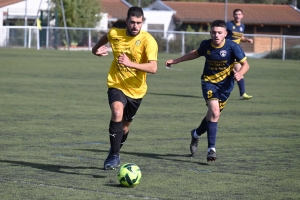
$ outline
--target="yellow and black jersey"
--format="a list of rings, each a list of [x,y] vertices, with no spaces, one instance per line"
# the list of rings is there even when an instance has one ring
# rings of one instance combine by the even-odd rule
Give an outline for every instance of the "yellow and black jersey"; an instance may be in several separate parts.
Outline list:
[[[227,28],[227,34],[226,39],[229,39],[237,43],[238,45],[241,41],[241,37],[242,38],[244,32],[245,26],[243,23],[238,24],[240,25],[234,23],[234,21],[230,21],[226,23],[227,27],[226,30]]]
[[[111,65],[108,75],[107,82],[108,88],[116,88],[121,90],[125,95],[130,97],[136,99],[142,98],[146,93],[147,89],[146,78],[147,73],[142,71],[127,67],[118,63],[118,58],[122,53],[126,54],[131,61],[137,63],[147,63],[152,60],[157,61],[158,46],[155,40],[148,32],[141,30],[139,34],[135,36],[126,36],[126,29],[111,28],[108,33],[107,36],[112,49],[114,58]]]

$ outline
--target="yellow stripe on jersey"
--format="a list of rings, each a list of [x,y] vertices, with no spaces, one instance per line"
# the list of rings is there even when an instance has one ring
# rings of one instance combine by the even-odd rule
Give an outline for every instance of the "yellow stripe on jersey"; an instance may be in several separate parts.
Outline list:
[[[241,38],[232,40],[234,42],[238,44],[241,42]]]
[[[207,76],[208,75],[204,75],[204,81],[213,83],[217,83],[222,81],[223,80],[227,77],[230,76],[230,73],[233,67],[233,64],[231,65],[224,70],[220,71],[220,72],[213,75]]]
[[[243,35],[243,33],[239,32],[232,32],[232,39],[233,37],[232,41],[236,42],[238,45],[241,41],[241,39]]]
[[[246,60],[247,58],[248,57],[244,57],[243,59],[238,62],[240,63]]]

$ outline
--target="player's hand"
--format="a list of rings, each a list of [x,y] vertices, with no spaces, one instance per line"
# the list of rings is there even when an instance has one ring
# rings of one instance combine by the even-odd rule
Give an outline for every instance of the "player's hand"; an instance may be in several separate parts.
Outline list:
[[[119,64],[123,64],[125,66],[130,67],[131,61],[130,60],[125,53],[122,53],[118,58],[118,62]]]
[[[168,60],[165,62],[165,66],[169,68],[171,68],[172,63],[173,64],[177,64],[173,61],[175,60]]]
[[[242,75],[237,71],[234,69],[233,68],[234,78],[236,81],[240,81],[243,77],[243,75]]]
[[[249,37],[248,42],[248,43],[253,44],[253,39],[250,39]]]
[[[108,55],[107,48],[106,46],[102,46],[98,48],[95,54],[96,55],[101,57],[102,56],[107,56]]]

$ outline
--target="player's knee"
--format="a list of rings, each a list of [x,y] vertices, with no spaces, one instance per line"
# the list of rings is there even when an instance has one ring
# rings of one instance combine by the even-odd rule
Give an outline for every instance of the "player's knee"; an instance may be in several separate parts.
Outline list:
[[[215,113],[212,115],[213,121],[218,121],[220,116],[220,113]]]
[[[122,114],[123,113],[119,110],[114,110],[113,113],[114,116],[121,116]]]
[[[127,126],[124,127],[123,125],[123,133],[124,135],[128,133],[129,131],[129,127]]]
[[[129,128],[130,122],[123,120],[122,125],[123,123],[123,133],[126,134],[129,132]]]
[[[220,116],[220,111],[210,111],[212,112],[208,112],[206,118],[208,121],[217,122]]]
[[[214,109],[211,116],[213,121],[218,121],[218,120],[220,116],[220,110],[219,109],[215,109],[215,111]]]
[[[123,113],[122,110],[114,109],[116,110],[112,110],[112,117],[113,121],[121,121],[123,117]]]

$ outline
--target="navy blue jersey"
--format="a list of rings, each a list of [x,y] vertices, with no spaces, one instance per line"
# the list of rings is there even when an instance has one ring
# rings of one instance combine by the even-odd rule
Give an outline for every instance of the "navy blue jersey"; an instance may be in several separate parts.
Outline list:
[[[239,62],[247,59],[244,52],[239,45],[234,42],[230,40],[225,40],[225,44],[221,47],[214,47],[210,38],[209,40],[205,40],[201,42],[200,46],[197,50],[198,55],[203,56],[206,58],[202,76],[201,77],[202,81],[210,83],[217,85],[222,92],[230,93],[233,89],[234,85],[233,72],[232,73],[233,68],[233,64],[235,60]]]
[[[226,39],[229,39],[237,43],[238,45],[240,42],[245,29],[245,25],[242,23],[240,23],[240,25],[235,24],[234,21],[230,21],[226,23],[226,28],[228,33],[227,34]]]

